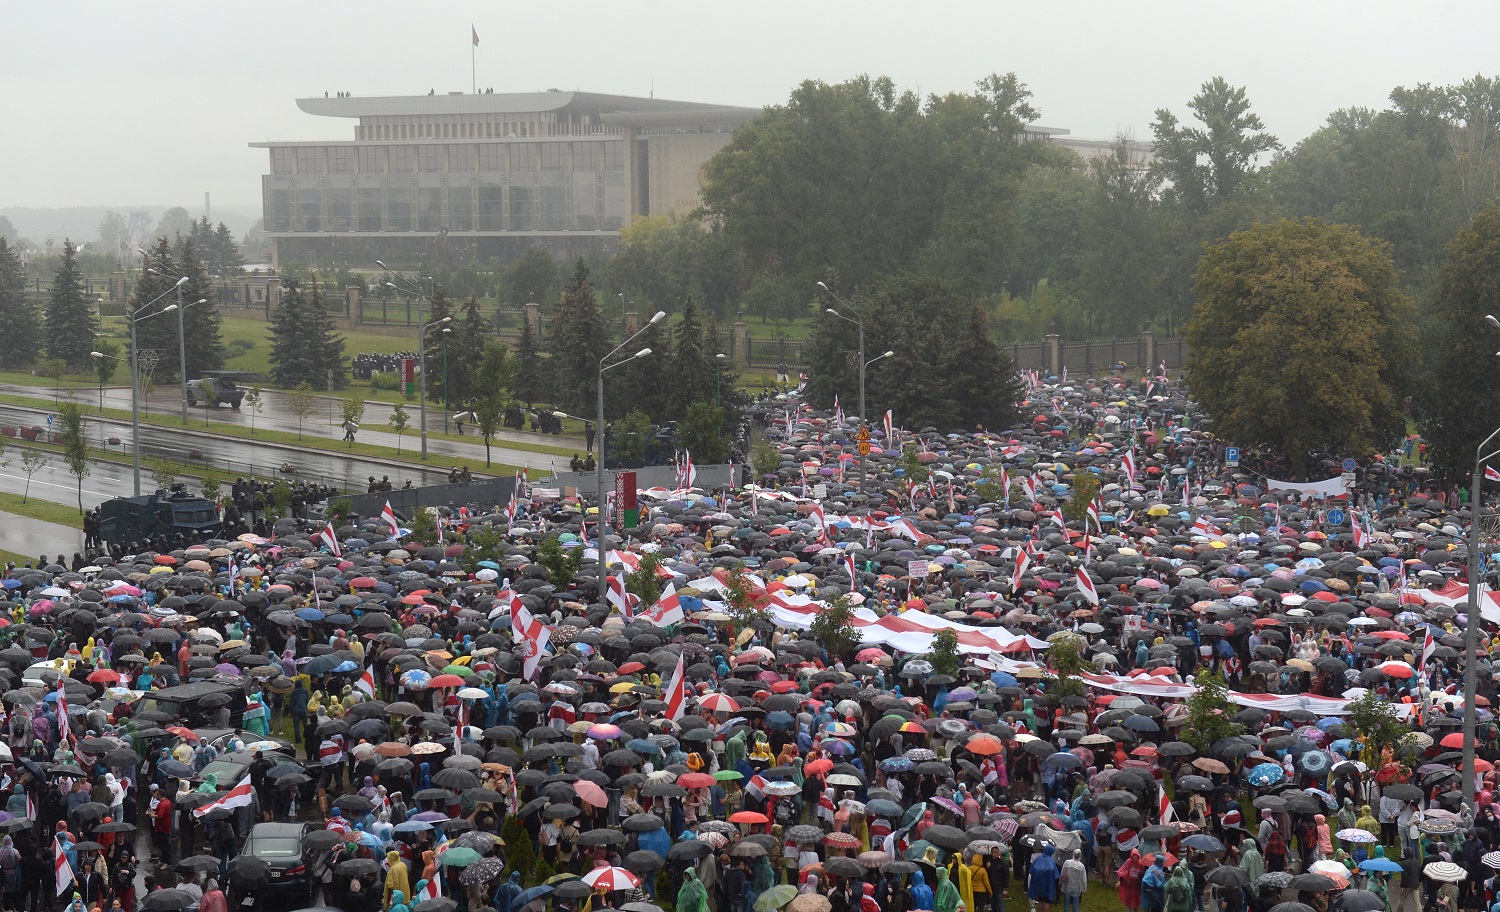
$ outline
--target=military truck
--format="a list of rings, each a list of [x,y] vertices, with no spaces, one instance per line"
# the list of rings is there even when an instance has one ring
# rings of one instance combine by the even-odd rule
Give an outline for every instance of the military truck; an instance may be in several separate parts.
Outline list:
[[[240,409],[246,391],[236,384],[236,372],[206,372],[203,378],[189,381],[187,385],[187,405],[197,407],[200,403],[206,407],[216,407],[220,405],[227,405],[234,410]]]
[[[221,516],[215,504],[199,496],[188,493],[184,484],[172,484],[170,491],[159,490],[152,495],[116,498],[102,503],[99,508],[101,537],[108,543],[125,545],[162,535],[172,538],[180,534],[191,543],[218,537],[221,527]]]

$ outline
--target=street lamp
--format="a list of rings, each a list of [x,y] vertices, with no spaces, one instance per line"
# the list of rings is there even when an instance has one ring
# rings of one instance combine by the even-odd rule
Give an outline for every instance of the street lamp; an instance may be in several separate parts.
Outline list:
[[[715,357],[716,387],[716,405],[722,406],[721,381],[721,366],[727,360],[727,356],[722,353],[717,353]]]
[[[446,356],[446,343],[452,327],[444,327],[440,336],[442,352],[444,405],[444,434],[449,433],[449,414],[450,406],[448,364]]]
[[[860,430],[864,431],[866,427],[865,402],[865,379],[867,363],[865,359],[865,335],[862,315],[839,297],[824,282],[820,281],[815,284],[844,308],[855,314],[854,318],[848,317],[831,308],[827,308],[825,312],[833,316],[856,325],[858,329],[859,387],[859,408]],[[864,454],[859,455],[860,486],[863,488],[866,476]]]
[[[177,290],[179,303],[166,308],[163,312],[176,309],[179,334],[179,344],[180,366],[181,419],[184,427],[188,426],[187,407],[186,367],[185,346],[184,312],[186,307],[195,306],[207,303],[207,299],[200,299],[184,306],[181,301],[182,287],[179,283]]]
[[[449,323],[453,319],[450,316],[421,325],[418,340],[419,344],[421,376],[420,381],[420,412],[421,460],[426,461],[428,457],[428,444],[426,420],[427,407],[425,351],[426,334],[432,327]],[[429,295],[414,286],[409,289],[403,289],[388,280],[384,285],[398,291],[406,290],[417,295],[424,302]],[[394,278],[401,278],[378,258],[375,263]],[[446,423],[446,399],[445,401],[445,425]],[[419,308],[419,322],[422,315]]]
[[[1465,794],[1472,800],[1475,793],[1476,761],[1475,743],[1477,720],[1477,639],[1481,621],[1480,590],[1482,583],[1480,572],[1480,522],[1483,512],[1484,463],[1500,454],[1500,450],[1485,453],[1486,449],[1500,434],[1499,427],[1477,446],[1470,491],[1471,514],[1468,532],[1468,565],[1467,622],[1465,626],[1464,700],[1463,733],[1464,740],[1462,764]],[[1486,315],[1485,320],[1493,328],[1500,329],[1500,321],[1493,315]]]
[[[599,600],[607,606],[607,552],[604,521],[605,513],[604,460],[605,419],[604,398],[604,372],[650,355],[652,351],[649,347],[613,364],[606,365],[607,361],[649,328],[666,317],[665,311],[657,311],[646,325],[625,340],[600,359],[597,378],[597,439],[599,451],[596,466],[596,501],[599,520],[596,537],[598,554],[597,567]]]
[[[177,309],[177,305],[172,305],[157,314],[149,314],[145,317],[139,317],[140,313],[173,292],[178,290],[190,280],[184,276],[179,278],[173,287],[150,301],[133,310],[127,309],[126,315],[130,336],[130,359],[132,391],[131,400],[132,422],[132,463],[134,496],[141,496],[139,422],[139,350],[137,344],[136,324],[139,319],[145,319]],[[101,353],[90,353],[95,356],[104,357]]]

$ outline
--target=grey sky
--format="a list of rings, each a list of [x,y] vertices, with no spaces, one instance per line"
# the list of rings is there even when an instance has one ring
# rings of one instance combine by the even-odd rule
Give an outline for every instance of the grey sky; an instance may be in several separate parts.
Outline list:
[[[352,121],[304,115],[292,99],[347,89],[360,97],[470,88],[470,21],[479,32],[478,83],[501,91],[555,88],[644,95],[654,86],[658,97],[754,106],[778,103],[804,78],[838,81],[862,72],[889,75],[901,86],[926,93],[967,90],[986,73],[1014,71],[1032,90],[1043,124],[1068,128],[1079,138],[1105,138],[1122,129],[1146,139],[1154,109],[1166,105],[1180,112],[1201,82],[1217,74],[1247,88],[1255,110],[1288,146],[1317,128],[1329,111],[1346,106],[1382,106],[1392,86],[1451,82],[1500,69],[1494,50],[1500,3],[1260,1],[1238,4],[1154,0],[1144,3],[913,3],[888,0],[747,4],[676,0],[550,3],[283,2],[231,5],[177,2],[65,4],[23,0],[8,5],[0,40],[0,77],[5,127],[0,140],[0,206],[183,205],[197,213],[207,190],[216,204],[257,207],[267,153],[245,147],[251,140],[352,139]]]

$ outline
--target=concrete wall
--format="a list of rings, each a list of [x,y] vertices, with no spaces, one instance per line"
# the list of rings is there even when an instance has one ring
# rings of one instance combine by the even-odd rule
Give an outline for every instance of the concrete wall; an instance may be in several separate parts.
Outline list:
[[[731,140],[732,133],[655,134],[648,137],[649,193],[647,211],[649,215],[685,214],[700,205],[703,184],[702,171],[707,161]]]
[[[717,465],[697,466],[697,487],[707,490],[722,488],[727,484],[738,487],[741,477],[743,466]],[[555,478],[546,478],[535,480],[533,487],[561,488],[577,487],[582,495],[592,500],[595,489],[595,473],[562,472]],[[673,488],[675,484],[673,466],[653,466],[633,470],[637,472],[637,488],[644,489],[655,487]],[[604,475],[606,492],[614,490],[614,470],[605,470]]]

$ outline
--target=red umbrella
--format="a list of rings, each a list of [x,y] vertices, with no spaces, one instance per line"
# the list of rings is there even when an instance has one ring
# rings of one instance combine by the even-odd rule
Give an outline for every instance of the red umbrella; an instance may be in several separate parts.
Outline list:
[[[1416,672],[1412,666],[1404,662],[1396,661],[1387,661],[1375,667],[1383,674],[1390,677],[1406,679],[1414,677]]]
[[[441,674],[432,678],[429,683],[429,687],[436,689],[452,687],[460,687],[464,685],[464,681],[462,677],[454,674]]]
[[[120,681],[120,675],[115,671],[108,669],[97,669],[88,675],[87,680],[93,683],[114,683]]]
[[[581,879],[593,889],[608,892],[633,888],[639,886],[640,880],[637,876],[624,868],[609,866],[595,868],[589,872]]]
[[[1464,745],[1464,734],[1458,730],[1443,737],[1440,742],[1441,746],[1450,748],[1461,749]]]
[[[819,758],[806,764],[803,771],[807,775],[819,775],[832,769],[833,765],[833,761],[827,758]]]
[[[716,781],[712,775],[690,771],[679,776],[676,783],[682,787],[688,789],[713,787]]]
[[[730,696],[718,693],[712,693],[698,700],[700,707],[711,711],[738,712],[740,708],[739,704]]]
[[[608,804],[608,799],[603,790],[598,784],[587,780],[581,780],[574,783],[575,790],[580,799],[597,808],[605,808]]]
[[[769,820],[766,815],[758,812],[750,811],[739,811],[729,817],[729,822],[739,824],[767,824]]]

